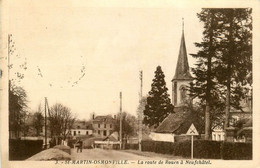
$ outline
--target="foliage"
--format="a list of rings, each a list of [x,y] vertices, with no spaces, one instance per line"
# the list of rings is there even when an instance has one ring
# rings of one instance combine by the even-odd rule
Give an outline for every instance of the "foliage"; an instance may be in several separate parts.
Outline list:
[[[69,131],[72,127],[75,121],[75,117],[73,117],[71,110],[67,107],[61,104],[57,103],[54,105],[53,105],[49,111],[49,126],[51,131],[51,135],[54,136],[63,136],[63,139],[67,139],[66,138],[69,133]]]
[[[238,143],[228,142],[224,142],[222,151],[223,159],[228,160],[251,160],[252,158],[252,143]]]
[[[199,48],[198,54],[192,54],[193,57],[197,59],[196,67],[192,69],[195,79],[190,88],[190,93],[193,98],[198,98],[201,105],[204,109],[205,113],[210,112],[209,116],[206,116],[206,122],[212,122],[205,127],[210,127],[212,128],[218,125],[223,125],[223,120],[225,120],[225,127],[228,126],[230,106],[236,109],[241,109],[240,102],[249,92],[251,88],[252,82],[252,19],[251,15],[252,9],[245,8],[235,9],[227,8],[229,9],[207,8],[201,11],[197,16],[204,25],[203,38],[201,43],[195,43],[195,46]],[[226,108],[226,113],[224,117],[223,112]]]
[[[136,134],[138,126],[138,122],[135,116],[132,115],[126,112],[122,112],[122,116],[121,114],[122,120],[122,137],[134,136]],[[120,113],[117,114],[117,115],[115,127],[115,131],[120,132]]]
[[[25,125],[24,120],[26,116],[27,106],[27,96],[26,92],[22,87],[18,87],[9,81],[9,130],[11,134],[13,133],[15,134],[10,136],[13,136],[9,138],[18,138],[21,136],[20,134],[23,130],[24,132],[23,127],[25,130]]]
[[[147,103],[145,107],[144,114],[144,119],[143,121],[145,125],[151,126],[158,127],[160,123],[161,122],[171,113],[173,112],[173,106],[170,99],[168,94],[167,91],[166,83],[164,79],[165,76],[160,66],[158,66],[155,72],[155,79],[154,77],[153,82],[151,85],[151,90],[147,98]]]
[[[41,103],[38,107],[38,109],[33,115],[33,122],[32,124],[34,128],[36,131],[36,136],[39,136],[43,127],[44,123],[44,118],[42,113],[43,111],[41,108]]]

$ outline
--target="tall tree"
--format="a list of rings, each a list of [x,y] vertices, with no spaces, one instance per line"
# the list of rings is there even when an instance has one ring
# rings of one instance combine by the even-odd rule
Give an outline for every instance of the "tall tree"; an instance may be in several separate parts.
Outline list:
[[[228,128],[229,124],[230,108],[242,109],[240,106],[240,100],[244,98],[251,86],[252,82],[252,36],[251,32],[252,26],[251,9],[203,9],[201,13],[198,14],[199,19],[204,23],[203,42],[194,44],[201,49],[197,54],[192,55],[199,60],[192,72],[195,74],[195,80],[192,87],[189,88],[192,96],[197,97],[201,100],[201,104],[205,107],[205,126],[206,138],[208,138],[210,133],[209,131],[212,126],[212,122],[218,122],[223,123],[223,118],[222,111],[225,111],[224,121],[224,128]]]
[[[212,101],[214,100],[219,100],[218,95],[216,88],[216,83],[214,80],[214,73],[213,66],[217,56],[217,41],[219,37],[219,33],[218,28],[219,24],[216,18],[217,12],[215,9],[204,9],[198,14],[198,18],[204,23],[204,27],[203,36],[202,42],[198,43],[194,43],[196,47],[200,48],[197,54],[191,54],[194,58],[198,59],[196,67],[192,69],[195,76],[194,84],[190,87],[190,91],[191,97],[197,97],[201,99],[201,104],[205,109],[205,139],[210,139],[211,129],[211,112],[215,108],[211,106],[222,105]]]
[[[155,73],[155,77],[151,86],[151,90],[147,98],[147,103],[145,107],[144,114],[144,124],[150,126],[158,127],[160,123],[161,122],[171,113],[173,112],[173,106],[169,97],[169,93],[168,95],[167,90],[165,79],[164,81],[165,76],[160,66],[159,65],[156,69]]]
[[[238,9],[221,9],[219,12],[219,18],[223,23],[220,28],[222,33],[222,37],[220,40],[220,44],[221,54],[219,58],[218,67],[219,73],[216,74],[218,81],[226,87],[225,90],[226,93],[225,98],[225,116],[224,129],[229,128],[230,112],[230,108],[233,107],[237,109],[241,109],[240,103],[241,99],[245,98],[248,89],[250,90],[252,82],[252,23],[252,19],[251,15],[252,9],[246,8],[240,8]]]

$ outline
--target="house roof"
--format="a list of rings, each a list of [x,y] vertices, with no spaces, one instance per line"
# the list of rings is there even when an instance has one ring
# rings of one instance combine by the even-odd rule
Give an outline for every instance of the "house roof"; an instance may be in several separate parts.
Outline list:
[[[104,139],[103,141],[108,141],[106,140],[113,141],[118,141],[118,136],[119,138],[118,132],[113,132],[113,133]]]
[[[193,79],[190,73],[189,68],[188,60],[187,55],[186,46],[185,42],[184,31],[182,31],[181,43],[180,46],[178,58],[177,64],[174,77],[173,76],[173,80],[188,80]]]
[[[78,121],[80,120],[77,121],[74,123],[72,128],[75,129],[85,129],[92,130],[93,129],[92,124],[90,121]]]
[[[96,116],[93,120],[93,122],[98,123],[103,122],[101,123],[105,122],[107,123],[111,123],[115,122],[115,120],[111,115],[107,115],[105,116]]]
[[[197,113],[186,110],[184,108],[180,107],[176,108],[175,106],[174,111],[175,112],[171,114],[156,128],[155,132],[160,133],[173,133],[178,135],[182,134],[186,134],[192,123],[193,123],[197,130],[200,134],[204,133],[204,125],[202,120],[197,114]]]

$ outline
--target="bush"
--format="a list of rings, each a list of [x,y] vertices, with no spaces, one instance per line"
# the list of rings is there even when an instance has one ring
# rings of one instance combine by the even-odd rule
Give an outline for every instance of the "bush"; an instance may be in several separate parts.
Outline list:
[[[157,141],[152,141],[146,140],[148,141],[141,141],[142,151],[156,152],[155,151],[155,142]]]
[[[137,144],[126,144],[125,149],[131,149],[138,150],[139,149],[139,145]]]
[[[252,143],[240,143],[224,142],[223,144],[222,151],[223,159],[228,160],[251,160],[252,158]]]
[[[9,160],[24,160],[30,157],[35,154],[40,152],[42,149],[43,144],[43,140],[29,140],[9,139]]]
[[[223,142],[217,141],[201,140],[195,140],[194,143],[194,150],[193,152],[194,158],[215,159],[224,159],[243,160],[252,159],[252,144],[250,143],[245,143]],[[172,142],[150,141],[142,141],[142,151],[146,151],[159,153],[166,154],[172,154],[178,156],[187,157],[191,157],[191,141],[189,140],[187,141],[178,142],[172,143]]]
[[[59,145],[53,147],[54,149],[58,149],[63,151],[69,154],[71,154],[71,150],[69,146]]]

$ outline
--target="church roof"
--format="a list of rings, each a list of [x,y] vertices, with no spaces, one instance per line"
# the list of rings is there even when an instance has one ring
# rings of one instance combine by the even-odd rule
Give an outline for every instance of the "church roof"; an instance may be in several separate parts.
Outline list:
[[[204,133],[204,124],[202,120],[196,113],[181,107],[175,107],[174,109],[174,113],[170,114],[157,128],[155,131],[155,132],[160,133],[173,133],[178,135],[185,134],[186,134],[188,130],[192,123],[193,123],[197,130],[200,134]]]
[[[180,45],[179,54],[176,68],[174,78],[173,76],[173,80],[183,80],[192,79],[192,77],[189,70],[189,66],[188,61],[186,47],[185,42],[184,31],[182,30],[181,44]]]

